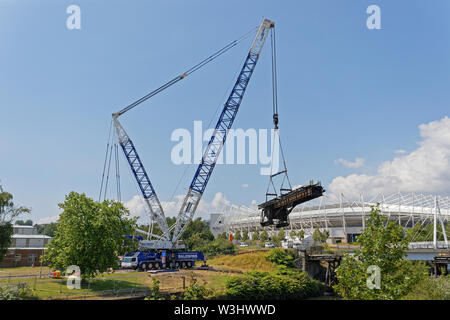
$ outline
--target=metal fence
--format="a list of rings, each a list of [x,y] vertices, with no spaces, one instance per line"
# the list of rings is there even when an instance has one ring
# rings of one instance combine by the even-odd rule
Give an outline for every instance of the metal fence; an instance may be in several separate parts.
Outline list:
[[[0,287],[11,287],[26,286],[31,289],[34,295],[41,299],[104,299],[145,297],[151,294],[152,278],[158,279],[159,283],[160,293],[182,293],[190,282],[189,277],[185,274],[163,274],[132,273],[116,276],[103,276],[83,282],[80,289],[70,289],[67,285],[67,279],[51,279],[47,277],[40,278],[37,274],[31,277],[25,277],[25,275],[11,277],[0,279]]]

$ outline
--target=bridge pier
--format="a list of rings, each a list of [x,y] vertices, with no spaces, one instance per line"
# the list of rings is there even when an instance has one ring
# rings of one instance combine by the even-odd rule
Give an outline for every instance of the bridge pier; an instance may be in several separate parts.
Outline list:
[[[448,266],[450,263],[450,254],[448,255],[439,255],[434,258],[433,262],[434,268],[433,273],[436,278],[440,276],[440,275],[444,275],[445,276],[449,274]]]
[[[301,264],[302,271],[306,272],[313,278],[321,281],[325,283],[330,287],[337,283],[336,274],[335,270],[339,267],[342,257],[342,256],[334,254],[310,254],[305,250],[300,250]],[[326,263],[326,267],[321,266],[324,263]]]

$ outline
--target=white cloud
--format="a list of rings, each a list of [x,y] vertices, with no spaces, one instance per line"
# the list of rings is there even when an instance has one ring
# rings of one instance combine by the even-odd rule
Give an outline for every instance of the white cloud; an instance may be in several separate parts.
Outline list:
[[[242,186],[241,184],[242,188],[247,188],[250,186],[247,184],[242,184]]]
[[[355,161],[349,161],[342,158],[338,158],[340,159],[333,161],[337,164],[340,164],[348,168],[359,168],[363,166],[364,166],[364,161],[366,161],[362,158],[356,158]]]
[[[406,152],[406,151],[402,149],[398,149],[394,151],[394,153],[399,154],[405,154]]]
[[[387,194],[400,191],[405,192],[444,193],[450,191],[450,120],[447,116],[441,120],[419,125],[421,140],[417,149],[407,154],[397,156],[393,160],[382,163],[378,168],[376,174],[372,175],[362,174],[353,174],[346,177],[337,177],[329,184],[329,189],[332,194],[338,195],[342,193],[348,198],[354,199],[359,197],[360,191],[367,197],[372,197],[382,192]]]
[[[53,222],[57,222],[57,221],[59,217],[59,215],[53,215],[55,216],[50,216],[39,219],[36,223],[37,224],[48,224]]]
[[[209,220],[209,214],[214,213],[218,213],[222,211],[224,207],[232,205],[230,201],[226,199],[225,195],[221,192],[217,192],[211,202],[207,202],[201,199],[197,208],[195,216],[204,218]],[[137,216],[148,220],[148,215],[146,212],[147,208],[145,203],[142,197],[138,195],[134,195],[132,199],[124,203],[125,207],[129,210],[132,216]],[[170,217],[177,216],[180,209],[185,196],[183,195],[176,195],[173,201],[161,201],[161,205],[163,208],[164,213],[166,217]]]

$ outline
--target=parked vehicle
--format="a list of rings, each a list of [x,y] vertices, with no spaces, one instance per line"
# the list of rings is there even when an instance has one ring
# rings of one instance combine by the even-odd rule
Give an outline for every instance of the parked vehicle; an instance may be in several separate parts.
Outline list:
[[[168,250],[164,250],[159,252],[155,251],[138,251],[125,255],[120,266],[126,269],[137,269],[141,271],[156,269],[179,268],[192,268],[195,264],[195,262],[201,260],[206,262],[204,255],[198,251],[178,251],[172,252]]]
[[[293,242],[294,244],[293,240],[284,239],[281,243],[282,247],[282,248],[286,249],[291,248],[293,248]]]
[[[270,242],[266,242],[265,244],[265,248],[275,248],[275,245],[274,244]]]

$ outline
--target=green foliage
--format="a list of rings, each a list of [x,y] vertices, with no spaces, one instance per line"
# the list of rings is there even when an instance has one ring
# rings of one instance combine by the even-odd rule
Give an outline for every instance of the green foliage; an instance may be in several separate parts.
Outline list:
[[[52,237],[54,237],[57,226],[57,223],[51,223],[49,224],[40,224],[42,225],[37,224],[33,225],[36,227],[38,234],[42,234],[45,235]]]
[[[291,230],[289,233],[290,238],[293,239],[296,237],[297,233],[296,234],[295,230]]]
[[[2,186],[0,186],[0,261],[2,261],[4,257],[11,242],[11,236],[13,231],[12,226],[12,222],[15,218],[24,213],[29,213],[30,209],[23,207],[18,207],[14,204],[13,199],[13,195],[3,190]]]
[[[329,235],[329,232],[326,230],[325,230],[321,232],[319,228],[317,227],[314,231],[313,236],[313,240],[324,243],[328,239]]]
[[[237,231],[234,236],[234,240],[240,241],[242,238],[241,232],[239,231]]]
[[[31,209],[24,207],[16,207],[13,201],[13,195],[3,190],[2,186],[0,186],[0,221],[4,222],[11,223],[15,218],[24,213],[29,213]]]
[[[334,287],[340,295],[346,299],[397,299],[409,292],[417,281],[424,276],[425,272],[424,268],[419,268],[410,261],[403,260],[405,250],[408,248],[408,242],[404,235],[402,227],[392,222],[385,224],[385,218],[379,214],[379,207],[372,207],[370,216],[366,224],[366,228],[358,238],[358,243],[361,249],[352,256],[345,254],[340,266],[337,271],[338,284]],[[380,267],[381,277],[380,289],[369,289],[367,282],[369,275],[367,272],[368,267],[374,265]]]
[[[242,236],[242,240],[245,241],[249,240],[249,235],[247,230],[243,232]]]
[[[268,234],[266,230],[265,230],[261,232],[259,236],[259,239],[264,242],[266,242],[269,238]]]
[[[212,241],[213,242],[204,243],[204,246],[199,248],[199,252],[200,251],[204,254],[205,254],[209,257],[211,257],[220,254],[231,254],[235,253],[235,245],[229,241],[221,238],[219,238]]]
[[[162,235],[162,231],[159,226],[159,225],[155,223],[152,227],[148,224],[143,224],[138,226],[139,229],[141,230],[148,231],[151,227],[151,233],[157,235]],[[169,228],[176,222],[176,218],[174,217],[166,217],[167,224]],[[172,228],[171,235],[173,235],[173,230]]]
[[[277,236],[280,241],[285,239],[286,237],[286,232],[282,229],[280,229],[277,235]]]
[[[238,276],[230,277],[226,282],[226,295],[232,299],[247,299],[264,300],[268,299],[289,300],[295,300],[320,295],[324,287],[317,281],[312,279],[305,273],[287,268],[282,268],[274,272],[251,271],[242,276]]]
[[[279,265],[289,267],[294,267],[294,259],[293,255],[289,254],[291,253],[280,248],[275,248],[271,250],[270,251],[266,257],[267,260],[277,265]]]
[[[23,284],[19,284],[16,286],[10,286],[0,287],[0,300],[24,300],[31,299],[35,298],[32,293],[31,289],[24,283]]]
[[[16,222],[14,223],[15,225],[26,226],[33,226],[33,221],[29,219],[25,221],[21,220],[14,221]]]
[[[450,300],[450,275],[446,276],[440,276],[439,278],[429,277],[425,277],[415,285],[411,292],[406,295],[403,299],[410,300]]]
[[[10,247],[11,241],[11,237],[13,233],[13,228],[11,223],[2,223],[4,224],[0,224],[0,262],[2,261],[7,252],[9,245]]]
[[[228,237],[226,232],[224,232],[222,233],[217,235],[217,238],[220,239],[228,240]]]
[[[200,285],[195,277],[193,272],[191,272],[190,278],[191,277],[189,286],[186,287],[184,294],[184,300],[201,300],[205,299],[208,295],[212,294],[212,290],[210,290],[205,287],[206,283],[204,281],[204,285]]]
[[[160,281],[154,278],[152,278],[152,284],[150,288],[150,295],[145,298],[145,300],[163,300],[165,299],[161,297],[160,290]]]
[[[300,239],[298,240],[302,240],[304,238],[305,232],[304,230],[301,230],[297,232],[297,237]]]
[[[258,231],[254,231],[252,234],[252,241],[258,241],[259,239],[259,233]]]
[[[120,202],[110,201],[96,202],[85,195],[71,192],[59,206],[64,211],[60,214],[54,238],[48,245],[48,251],[43,260],[53,268],[64,270],[70,265],[80,266],[82,278],[90,278],[95,276],[97,272],[105,272],[109,268],[118,268],[117,257],[130,249],[123,246],[124,240],[124,235],[133,233],[135,229],[135,219],[129,218],[129,213]]]
[[[214,240],[214,236],[209,229],[209,225],[204,221],[200,218],[191,221],[186,228],[181,237],[185,244],[188,250],[199,250]]]

